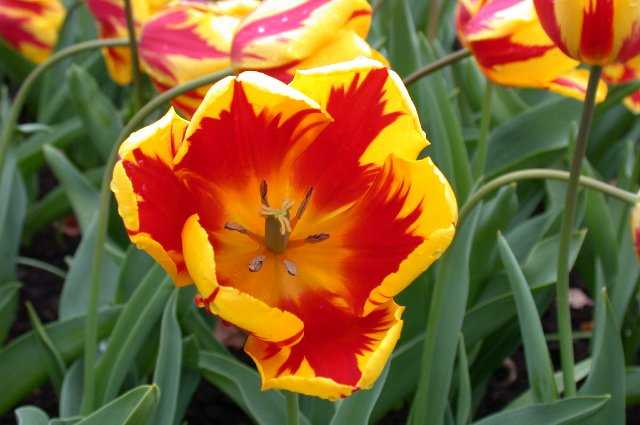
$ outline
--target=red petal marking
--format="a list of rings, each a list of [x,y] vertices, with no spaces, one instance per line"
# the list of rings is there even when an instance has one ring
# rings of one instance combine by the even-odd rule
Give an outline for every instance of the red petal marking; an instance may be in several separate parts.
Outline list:
[[[36,2],[37,1],[14,0],[0,0],[0,4],[3,8],[23,10],[31,12],[37,15],[41,14],[46,10],[46,5],[44,1]]]
[[[332,87],[326,108],[328,112],[334,119],[323,131],[318,138],[301,156],[296,163],[294,172],[295,186],[302,191],[314,186],[312,205],[316,210],[329,211],[352,202],[361,196],[372,182],[375,174],[370,166],[360,164],[359,159],[367,148],[384,129],[392,124],[401,116],[400,112],[385,113],[384,86],[388,77],[388,72],[385,68],[369,71],[366,75],[356,74],[349,87]]]
[[[236,81],[229,110],[223,111],[218,118],[203,118],[198,129],[189,139],[190,145],[188,152],[176,169],[180,171],[185,170],[190,174],[194,174],[216,186],[236,190],[245,190],[248,182],[254,177],[258,180],[267,180],[278,173],[287,173],[289,170],[281,170],[282,161],[293,146],[312,129],[308,127],[300,128],[305,118],[317,110],[307,109],[299,111],[285,121],[280,113],[273,115],[273,111],[265,110],[255,112],[240,82]]]
[[[628,60],[640,54],[640,22],[637,22],[633,25],[631,33],[624,42],[618,55],[618,61],[623,62]]]
[[[197,24],[193,23],[187,26],[181,25],[189,21],[189,13],[185,10],[172,10],[146,23],[141,35],[140,46],[141,59],[149,66],[154,68],[166,75],[175,79],[173,72],[167,59],[167,55],[178,55],[194,59],[225,58],[229,56],[229,52],[222,51],[207,43],[205,39],[196,32]]]
[[[560,77],[553,80],[553,83],[566,87],[571,88],[583,93],[586,93],[586,87],[577,83],[577,82],[570,79],[568,78]]]
[[[350,218],[349,228],[341,238],[343,248],[351,254],[342,261],[342,272],[356,312],[360,314],[372,290],[381,284],[385,277],[398,271],[400,264],[423,242],[422,238],[410,233],[422,212],[420,205],[405,217],[399,218],[399,214],[405,204],[411,182],[402,181],[399,185],[393,168],[386,164],[385,169],[381,171],[369,191],[348,214]]]
[[[25,17],[13,17],[1,14],[0,15],[0,37],[16,49],[19,50],[23,44],[30,44],[45,49],[52,47],[36,38],[34,34],[26,30],[24,26],[29,22],[29,18]]]
[[[491,29],[493,22],[496,18],[494,15],[518,4],[526,2],[528,0],[494,0],[481,7],[476,15],[466,23],[464,30],[465,34],[470,35],[487,29]]]
[[[640,257],[640,227],[638,227],[635,231],[635,236],[634,241],[637,255]],[[640,92],[636,92],[633,96],[637,98],[639,105],[640,103]]]
[[[314,11],[333,0],[308,0],[297,6],[281,12],[255,21],[241,27],[234,37],[231,52],[232,61],[237,62],[241,62],[245,56],[261,59],[263,58],[254,54],[249,55],[245,55],[244,51],[247,46],[255,40],[286,32],[291,31],[303,26],[305,22]]]
[[[490,69],[496,66],[517,62],[520,62],[540,57],[556,47],[553,44],[537,46],[529,46],[513,43],[508,35],[503,37],[494,39],[481,40],[470,43],[470,46],[473,51],[475,57],[482,66]]]
[[[189,99],[194,100],[198,105],[203,99],[203,95],[199,94],[198,90],[193,90],[176,97],[171,100],[171,104],[178,109],[190,117],[195,113],[196,107],[192,104],[187,102]],[[172,88],[172,86],[167,85],[160,82],[152,78],[152,81],[157,90],[162,93]]]
[[[377,342],[371,335],[386,330],[391,326],[393,319],[385,309],[377,310],[365,317],[358,317],[347,311],[340,309],[331,303],[331,293],[305,293],[296,303],[285,307],[304,322],[304,334],[300,342],[292,347],[289,357],[279,368],[278,375],[289,373],[295,374],[301,366],[303,360],[306,359],[315,372],[316,376],[329,378],[340,384],[356,386],[362,373],[358,367],[356,356],[374,349]],[[268,344],[268,353],[274,355],[281,348],[276,344]]]
[[[372,14],[371,10],[367,9],[361,9],[353,12],[349,19],[349,21],[350,21],[363,16],[371,16]]]
[[[124,168],[133,186],[133,190],[138,196],[139,232],[149,233],[154,240],[161,244],[166,251],[173,250],[182,253],[182,244],[181,235],[183,226],[188,217],[195,213],[194,204],[190,194],[169,167],[159,159],[146,156],[138,149],[133,152],[137,163],[127,161],[123,161]]]
[[[570,56],[568,51],[562,40],[561,29],[556,17],[554,8],[555,0],[534,0],[535,5],[538,18],[543,28],[547,34],[562,51]]]
[[[614,9],[613,0],[597,0],[591,3],[596,5],[592,10],[587,4],[583,12],[583,20],[580,44],[580,54],[582,58],[598,61],[607,57],[611,54],[614,41]]]
[[[87,4],[91,12],[97,20],[100,27],[100,33],[101,37],[106,38],[112,37],[118,35],[118,29],[126,27],[126,19],[124,7],[107,0],[87,0]]]

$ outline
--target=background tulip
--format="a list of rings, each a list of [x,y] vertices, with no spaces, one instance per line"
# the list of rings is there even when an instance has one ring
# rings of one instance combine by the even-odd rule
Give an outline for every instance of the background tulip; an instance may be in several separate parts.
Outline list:
[[[547,89],[563,95],[583,99],[587,88],[588,76],[586,71],[578,69],[579,63],[564,54],[545,33],[537,17],[532,0],[497,0],[481,1],[465,0],[458,3],[456,13],[456,21],[457,31],[461,42],[469,48],[484,74],[495,83],[510,86]],[[604,100],[607,91],[605,84],[600,84],[598,95],[598,101]]]
[[[232,65],[235,70],[259,70],[286,82],[290,81],[295,70],[331,64],[364,56],[386,61],[365,42],[371,23],[371,7],[366,0],[306,0],[300,1],[278,0],[266,0],[249,16],[243,21],[234,38],[231,53]]]
[[[15,49],[28,59],[37,63],[44,61],[49,55],[57,42],[59,30],[64,20],[65,10],[61,3],[57,0],[0,0],[0,38],[10,46]]]
[[[621,0],[617,1],[607,0],[534,0],[537,12],[543,27],[552,40],[569,56],[584,63],[594,65],[605,65],[617,62],[625,62],[640,53],[640,3],[636,0]]]
[[[606,66],[603,71],[603,77],[605,81],[611,84],[625,84],[640,80],[640,56],[636,56],[636,57],[624,63],[620,63]],[[637,91],[626,97],[624,103],[630,111],[636,114],[640,114],[640,91]]]
[[[144,69],[152,79],[157,89],[162,91],[212,72],[230,67],[230,49],[233,35],[241,19],[254,9],[260,3],[252,0],[230,0],[214,3],[189,1],[176,4],[157,14],[142,27],[140,42],[140,57]],[[179,110],[189,116],[194,112],[210,86],[205,86],[174,99],[172,103]]]
[[[124,0],[87,0],[87,5],[96,20],[100,38],[124,38],[128,36]],[[103,55],[111,78],[120,85],[130,84],[132,78],[131,55],[128,47],[112,47],[103,49]],[[169,0],[132,0],[132,9],[134,17],[136,30],[139,30],[140,26],[154,14],[166,6]]]

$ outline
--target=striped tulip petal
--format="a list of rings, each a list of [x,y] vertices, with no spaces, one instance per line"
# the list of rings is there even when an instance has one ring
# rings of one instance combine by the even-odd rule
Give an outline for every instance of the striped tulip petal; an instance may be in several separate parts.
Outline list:
[[[463,42],[469,47],[481,69],[490,80],[502,85],[518,87],[548,89],[567,96],[583,99],[585,92],[582,86],[581,74],[577,72],[578,62],[565,55],[546,34],[539,21],[532,0],[490,0],[482,2],[459,2],[457,15],[458,31]],[[606,94],[606,88],[601,85],[599,98],[603,99]]]
[[[639,259],[640,259],[640,203],[637,203],[633,209],[631,215],[631,224],[632,240],[634,244],[635,249]]]
[[[100,38],[124,38],[128,35],[125,9],[123,0],[87,0],[87,6],[96,20]],[[131,55],[127,47],[111,47],[103,49],[103,55],[111,78],[117,83],[123,85],[129,84],[132,78]],[[170,0],[132,0],[132,8],[136,31],[140,29],[140,25],[165,6]]]
[[[605,65],[628,60],[640,53],[640,2],[633,0],[534,0],[538,15],[544,29],[554,42],[569,56],[584,63],[594,65]]]
[[[200,305],[250,334],[245,350],[254,359],[262,377],[263,388],[281,388],[330,399],[345,397],[359,389],[371,387],[386,363],[400,335],[402,309],[392,299],[446,250],[454,235],[458,210],[451,187],[430,159],[414,160],[427,143],[414,107],[399,77],[377,62],[363,59],[299,72],[290,85],[258,72],[246,72],[214,83],[188,123],[171,112],[166,117],[136,134],[123,146],[112,184],[121,214],[132,240],[144,233],[153,244],[137,244],[151,253],[179,283],[193,281],[200,294]]]
[[[230,50],[233,33],[243,17],[257,6],[257,2],[242,0],[232,0],[218,3],[182,2],[168,8],[145,23],[141,32],[140,46],[140,56],[144,68],[160,91],[164,91],[175,86],[230,66]],[[208,90],[209,85],[190,92],[173,100],[173,105],[188,116],[192,115]]]
[[[36,63],[41,63],[47,58],[57,43],[58,33],[65,16],[65,9],[59,0],[0,0],[0,39],[29,60]]]
[[[636,56],[636,57],[624,63],[620,63],[606,66],[603,72],[603,77],[606,82],[612,84],[624,84],[636,81],[640,81],[640,56]],[[625,98],[624,102],[629,110],[636,114],[640,114],[640,90]]]
[[[234,38],[231,53],[233,67],[237,70],[259,70],[286,82],[290,81],[296,69],[302,69],[350,60],[360,56],[375,57],[380,56],[364,40],[369,30],[371,19],[371,8],[367,1],[361,0],[266,0],[242,22]]]

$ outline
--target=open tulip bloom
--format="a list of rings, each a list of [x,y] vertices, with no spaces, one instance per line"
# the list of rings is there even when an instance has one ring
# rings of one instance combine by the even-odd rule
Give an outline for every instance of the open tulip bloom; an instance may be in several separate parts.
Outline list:
[[[606,82],[612,84],[621,84],[630,83],[636,81],[640,81],[640,56],[637,56],[632,59],[624,63],[615,64],[604,67],[603,73],[603,77]],[[624,103],[630,111],[636,114],[640,114],[640,91],[637,91],[626,97]]]
[[[57,43],[58,33],[65,16],[65,9],[58,0],[0,0],[0,39],[32,62],[41,63],[47,58]]]
[[[537,16],[532,0],[460,0],[457,5],[456,24],[460,41],[470,49],[480,68],[489,79],[498,84],[517,87],[546,89],[567,96],[584,99],[588,82],[588,70],[579,69],[579,62],[567,56],[554,43],[545,32]],[[600,84],[598,91],[598,101],[604,100],[607,91],[605,84]]]
[[[121,215],[133,243],[153,256],[180,286],[195,282],[201,305],[250,334],[244,349],[253,358],[261,375],[263,389],[278,388],[331,399],[348,396],[357,389],[371,387],[387,361],[401,333],[403,308],[392,299],[445,251],[453,237],[457,220],[457,203],[448,182],[429,158],[415,159],[428,144],[413,105],[398,76],[378,62],[366,58],[297,72],[289,86],[269,76],[251,71],[215,83],[188,122],[171,110],[154,124],[132,134],[121,146],[112,182]]]

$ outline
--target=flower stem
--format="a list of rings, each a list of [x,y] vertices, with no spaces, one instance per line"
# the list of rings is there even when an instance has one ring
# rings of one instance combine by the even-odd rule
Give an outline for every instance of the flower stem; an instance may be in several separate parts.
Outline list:
[[[287,405],[287,425],[299,425],[300,421],[299,420],[299,407],[298,394],[296,393],[286,391],[285,394]]]
[[[212,83],[229,74],[229,70],[218,71],[177,86],[157,96],[141,108],[130,120],[122,130],[111,152],[106,164],[99,197],[99,205],[96,231],[96,241],[94,249],[89,282],[90,286],[90,294],[85,325],[84,368],[84,391],[81,412],[86,414],[94,410],[96,403],[103,403],[95,399],[96,390],[95,385],[95,366],[97,346],[97,320],[98,300],[100,292],[100,271],[102,267],[104,249],[108,224],[109,211],[111,204],[111,195],[109,189],[113,169],[118,157],[117,153],[120,145],[130,134],[140,126],[148,115],[175,97],[195,89]]]
[[[569,172],[559,170],[543,169],[527,169],[505,174],[485,184],[472,194],[460,211],[460,223],[464,220],[477,204],[490,194],[504,186],[520,181],[527,180],[546,180],[569,181],[570,176]],[[587,188],[593,189],[632,205],[639,201],[639,197],[635,194],[590,177],[580,176],[579,180],[579,184]]]
[[[131,58],[131,68],[133,83],[133,109],[136,113],[143,104],[143,99],[142,78],[140,70],[139,61],[138,46],[135,28],[135,22],[131,0],[124,0],[128,37],[128,41]]]
[[[569,251],[572,233],[574,225],[579,183],[583,160],[585,156],[595,107],[595,98],[602,70],[600,66],[592,66],[590,74],[589,83],[583,108],[583,112],[577,139],[571,167],[560,234],[560,243],[559,247],[556,292],[556,300],[561,360],[565,393],[565,397],[570,397],[576,394],[572,332],[569,301]]]
[[[439,59],[415,71],[406,77],[402,80],[407,87],[422,78],[449,65],[453,64],[471,55],[471,53],[467,48],[463,48]]]
[[[20,116],[30,90],[39,77],[46,71],[56,64],[65,59],[76,54],[102,47],[123,46],[127,44],[127,39],[104,39],[100,40],[93,40],[79,43],[61,50],[36,67],[27,77],[20,87],[15,97],[9,113],[8,117],[4,123],[0,137],[0,171],[3,169],[4,160],[10,146],[17,122]]]
[[[483,104],[479,138],[478,141],[478,147],[473,161],[474,175],[476,178],[480,178],[484,172],[488,149],[488,137],[491,125],[492,111],[493,86],[492,82],[487,79],[485,89]]]

